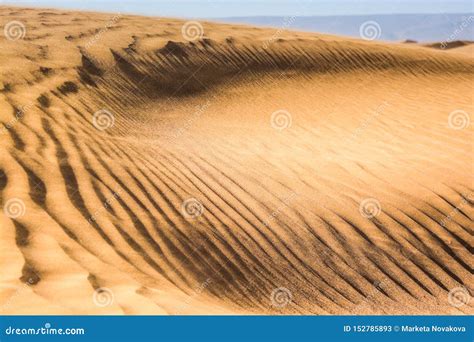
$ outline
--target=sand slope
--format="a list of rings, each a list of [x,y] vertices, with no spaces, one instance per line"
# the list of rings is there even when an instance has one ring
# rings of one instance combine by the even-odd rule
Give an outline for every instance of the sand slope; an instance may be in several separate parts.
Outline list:
[[[474,55],[473,46],[474,48],[474,42],[470,41],[455,40],[451,41],[440,42],[425,44],[420,45],[428,48],[432,48],[450,52],[455,53],[460,53],[468,55],[472,58]]]
[[[448,53],[405,44],[381,44],[322,35],[201,22],[204,36],[190,42],[182,32],[184,20],[0,7],[0,25],[16,20],[25,24],[26,34],[16,41],[0,37],[0,206],[1,313],[30,314],[268,314],[473,314],[473,302],[466,303],[472,290],[473,176],[474,163],[472,125],[474,60],[468,55]]]

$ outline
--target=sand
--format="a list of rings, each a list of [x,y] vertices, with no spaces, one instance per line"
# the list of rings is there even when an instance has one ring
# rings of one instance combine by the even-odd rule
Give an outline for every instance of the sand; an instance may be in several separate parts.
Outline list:
[[[474,57],[474,44],[471,43],[471,44],[463,46],[450,50],[451,51],[455,53],[460,53],[465,54],[471,57]]]
[[[0,201],[0,314],[473,314],[472,301],[473,187],[473,54],[431,49],[415,44],[385,43],[266,28],[114,14],[0,7],[0,27],[17,20],[22,24],[0,39]]]

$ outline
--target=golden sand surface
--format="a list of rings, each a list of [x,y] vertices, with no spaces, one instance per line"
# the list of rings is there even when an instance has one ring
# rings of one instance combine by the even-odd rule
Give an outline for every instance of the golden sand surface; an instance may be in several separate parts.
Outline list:
[[[267,28],[116,14],[0,7],[0,106],[0,314],[474,314],[472,299],[474,168],[472,117],[474,60],[470,45],[444,51],[413,44],[387,43]]]

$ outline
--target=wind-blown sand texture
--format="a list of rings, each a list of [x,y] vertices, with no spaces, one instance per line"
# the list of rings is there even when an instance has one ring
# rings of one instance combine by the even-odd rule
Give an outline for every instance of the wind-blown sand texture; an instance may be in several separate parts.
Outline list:
[[[26,31],[17,41],[0,37],[0,240],[0,309],[6,314],[471,314],[473,223],[473,134],[472,130],[474,61],[472,55],[441,51],[411,44],[388,44],[317,34],[202,22],[203,36],[188,42],[193,30],[182,32],[185,21],[165,18],[0,7],[0,26],[16,20],[24,24]]]

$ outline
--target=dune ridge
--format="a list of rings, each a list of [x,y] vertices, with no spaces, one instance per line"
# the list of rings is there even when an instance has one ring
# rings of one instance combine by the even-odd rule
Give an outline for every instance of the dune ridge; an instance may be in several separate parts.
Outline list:
[[[1,39],[0,155],[1,292],[2,313],[88,314],[473,314],[473,301],[453,306],[453,290],[465,298],[472,293],[473,139],[469,118],[472,108],[474,61],[471,56],[399,44],[384,44],[323,35],[202,22],[202,36],[188,41],[183,29],[186,21],[164,18],[0,7],[0,23],[19,20],[27,27],[23,40]]]

